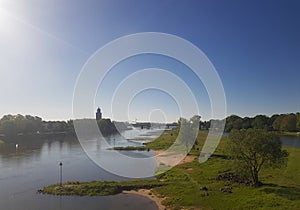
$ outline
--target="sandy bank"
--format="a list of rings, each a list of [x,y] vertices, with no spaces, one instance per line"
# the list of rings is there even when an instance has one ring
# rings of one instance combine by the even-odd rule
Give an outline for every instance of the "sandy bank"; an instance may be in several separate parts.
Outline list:
[[[162,201],[166,198],[161,198],[155,195],[151,190],[145,189],[140,189],[136,191],[135,190],[125,191],[123,191],[123,193],[128,194],[135,194],[139,195],[144,196],[155,202],[158,207],[159,210],[163,210],[167,209],[163,204],[162,206]]]
[[[186,163],[191,162],[197,159],[198,157],[194,155],[188,155],[184,156],[183,154],[176,154],[171,152],[167,152],[163,150],[151,150],[155,153],[156,157],[155,158],[158,166],[161,165],[173,166],[182,164]]]

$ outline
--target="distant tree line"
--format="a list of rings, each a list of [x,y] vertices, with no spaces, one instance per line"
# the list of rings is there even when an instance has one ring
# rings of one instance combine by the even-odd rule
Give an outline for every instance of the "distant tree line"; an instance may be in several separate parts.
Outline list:
[[[75,133],[74,129],[73,120],[65,121],[43,121],[41,117],[26,115],[24,116],[20,114],[14,115],[4,115],[0,120],[0,135],[8,137],[18,136],[22,135],[35,134],[42,134],[65,133],[70,133],[74,134]],[[113,122],[109,119],[102,119],[96,122],[98,126],[103,135],[108,135],[112,134],[117,133],[117,129]],[[119,131],[126,127],[124,124],[122,128],[119,122]],[[86,119],[86,120],[94,122],[94,119]]]
[[[118,131],[114,123],[109,119],[102,119],[104,118],[101,119],[97,121],[98,127],[102,134],[103,135],[108,135],[117,133]]]
[[[268,131],[292,132],[300,131],[300,113],[291,113],[289,114],[276,114],[270,117],[269,117],[265,115],[258,115],[254,117],[246,117],[242,118],[242,117],[236,115],[232,115],[226,118],[225,131],[225,132],[229,132],[234,129],[240,130],[241,129],[250,129],[248,128],[257,129],[262,129]],[[200,124],[200,129],[209,129],[211,124],[212,120],[208,121],[201,121]]]
[[[7,136],[13,136],[31,134],[49,133],[68,132],[72,132],[73,130],[73,126],[72,121],[43,121],[42,118],[35,116],[26,115],[24,116],[20,114],[16,115],[9,115],[11,114],[3,116],[0,120],[0,134]]]

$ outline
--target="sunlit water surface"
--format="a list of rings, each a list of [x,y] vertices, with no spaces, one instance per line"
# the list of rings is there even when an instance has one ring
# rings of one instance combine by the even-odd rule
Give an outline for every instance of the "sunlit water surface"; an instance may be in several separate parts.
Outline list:
[[[59,182],[59,162],[63,161],[63,181],[113,180],[126,180],[126,178],[117,176],[106,171],[98,166],[92,161],[88,157],[77,140],[73,138],[60,138],[51,140],[25,139],[19,140],[17,148],[15,144],[7,144],[0,146],[0,210],[32,210],[37,209],[50,210],[75,210],[84,209],[88,210],[105,209],[136,209],[138,210],[157,209],[156,203],[144,197],[138,195],[118,194],[120,195],[98,197],[60,196],[45,195],[37,194],[37,190],[42,188],[47,185]],[[140,145],[145,141],[155,137],[160,133],[154,130],[141,130],[135,129],[133,130],[125,131],[122,136],[118,135],[111,136],[105,139],[112,146]],[[95,151],[99,151],[100,156],[118,167],[122,168],[122,161],[114,159],[109,150],[101,147],[101,140],[91,142]],[[153,156],[153,152],[133,152],[125,151],[124,155],[141,158],[146,157]],[[155,163],[150,162],[148,166],[149,170],[155,170]],[[136,166],[132,165],[132,170],[136,170]]]

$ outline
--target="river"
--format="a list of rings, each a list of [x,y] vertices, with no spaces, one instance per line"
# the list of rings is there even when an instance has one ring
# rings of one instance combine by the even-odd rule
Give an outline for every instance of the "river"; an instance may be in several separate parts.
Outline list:
[[[280,136],[281,142],[282,140],[282,145],[287,146],[295,147],[300,148],[300,137],[299,135],[297,136]]]
[[[157,209],[156,203],[142,196],[136,195],[121,194],[112,196],[95,197],[62,196],[40,195],[35,192],[45,186],[59,182],[59,162],[63,161],[63,181],[115,180],[127,180],[127,179],[110,173],[102,169],[89,159],[84,151],[78,141],[73,138],[66,138],[62,139],[55,139],[44,141],[32,141],[29,139],[25,140],[16,147],[15,144],[5,144],[0,147],[0,210],[41,210],[75,210],[84,209],[88,210],[105,209],[138,209],[148,210]],[[136,129],[127,131],[121,135],[114,135],[106,139],[111,146],[123,146],[131,145],[140,146],[144,140],[153,139],[162,131],[148,130],[141,130]],[[300,136],[283,136],[281,138],[283,145],[287,146],[300,147]],[[102,156],[107,158],[122,169],[122,161],[115,161],[108,150],[99,147],[97,150],[101,151]],[[133,152],[125,151],[124,154],[136,157],[143,157],[152,156],[153,152],[137,151]],[[155,171],[155,163],[149,163],[149,166],[143,166]],[[92,141],[91,147],[97,148],[99,141]],[[127,170],[137,170],[137,167],[133,166]]]
[[[0,147],[0,209],[7,210],[41,210],[74,210],[85,209],[89,210],[104,209],[150,209],[157,209],[156,203],[142,196],[136,195],[121,194],[112,196],[94,197],[62,196],[42,195],[35,192],[47,185],[59,182],[59,162],[63,161],[63,181],[78,180],[78,181],[101,180],[127,180],[127,179],[110,173],[100,168],[88,158],[78,141],[73,138],[60,139],[43,141],[31,141],[30,139],[18,144],[17,148],[15,144],[5,144]],[[154,138],[156,134],[153,130],[139,130],[135,129],[126,131],[121,135],[115,135],[105,139],[113,146],[141,145],[143,140]],[[135,157],[152,156],[153,152],[133,152],[125,151],[131,156]],[[114,162],[114,164],[119,164],[121,168],[122,162]],[[107,149],[105,155],[110,154]]]

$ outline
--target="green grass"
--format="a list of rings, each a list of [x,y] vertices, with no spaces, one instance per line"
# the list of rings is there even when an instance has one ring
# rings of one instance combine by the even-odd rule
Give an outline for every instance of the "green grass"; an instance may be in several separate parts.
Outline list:
[[[164,204],[175,209],[181,209],[183,206],[188,208],[215,209],[299,209],[300,205],[300,181],[299,179],[300,169],[298,161],[300,157],[300,150],[295,148],[287,148],[290,153],[289,161],[286,168],[274,170],[270,169],[266,170],[261,173],[261,179],[265,185],[257,188],[227,181],[218,181],[210,179],[230,170],[229,164],[229,160],[218,157],[212,158],[201,165],[196,161],[177,166],[158,177],[172,184],[156,188],[153,191],[168,198],[164,202]],[[219,188],[232,187],[233,194],[221,192]],[[200,188],[204,186],[208,187],[208,191],[201,191]]]
[[[177,166],[163,174],[158,176],[158,178],[173,184],[159,187],[154,189],[154,192],[166,197],[164,204],[174,209],[190,208],[213,209],[300,209],[300,167],[299,163],[300,157],[300,148],[286,147],[284,149],[288,150],[289,154],[288,162],[286,167],[281,169],[265,169],[260,173],[260,177],[264,185],[260,187],[254,187],[236,183],[232,183],[228,181],[217,181],[212,179],[223,173],[229,172],[232,164],[231,160],[227,158],[226,149],[226,138],[223,137],[213,156],[206,163],[199,164],[197,160],[192,162]],[[199,155],[205,139],[208,132],[200,131],[197,140],[197,146],[191,150],[190,154],[195,155]],[[233,194],[220,192],[220,188],[232,187]],[[151,147],[156,149],[161,143],[162,135],[156,145],[156,141],[152,142]],[[206,186],[209,191],[201,191],[200,188]]]
[[[60,184],[51,185],[43,188],[41,192],[46,194],[61,195],[70,195],[87,196],[85,195],[92,196],[101,196],[112,195],[120,193],[124,190],[148,189],[154,188],[159,186],[166,185],[166,183],[160,183],[155,180],[138,180],[134,181],[126,181],[122,182],[110,181],[101,181],[79,182],[77,181],[73,182],[69,182],[63,183],[61,187]]]
[[[166,131],[154,141],[150,142],[149,141],[146,145],[146,149],[147,148],[154,150],[164,150],[170,147],[174,142],[175,141],[178,134],[178,131],[176,130],[169,130],[171,131]]]
[[[72,189],[71,192],[62,192],[58,191],[57,184],[44,188],[45,193],[69,195],[67,193],[81,195],[105,195],[118,193],[125,189],[129,189],[152,188],[154,193],[167,199],[163,200],[163,204],[172,209],[229,209],[236,209],[240,210],[245,209],[264,209],[287,210],[300,209],[300,148],[284,147],[289,153],[288,163],[286,167],[281,169],[266,169],[260,172],[260,178],[264,185],[260,187],[247,186],[243,184],[233,183],[229,181],[218,181],[214,179],[219,175],[231,171],[232,160],[227,158],[226,149],[227,138],[223,137],[213,156],[207,161],[201,164],[197,160],[177,166],[164,173],[157,176],[157,180],[141,180],[126,182],[95,182],[80,183],[77,189]],[[175,141],[177,134],[177,130],[166,132],[154,141],[147,144],[146,148],[159,150],[168,148]],[[197,140],[197,145],[191,150],[190,155],[199,155],[207,134],[205,131],[200,131]],[[224,193],[219,190],[226,187],[232,187],[232,193]],[[203,191],[199,189],[204,186],[208,188],[208,191]]]

